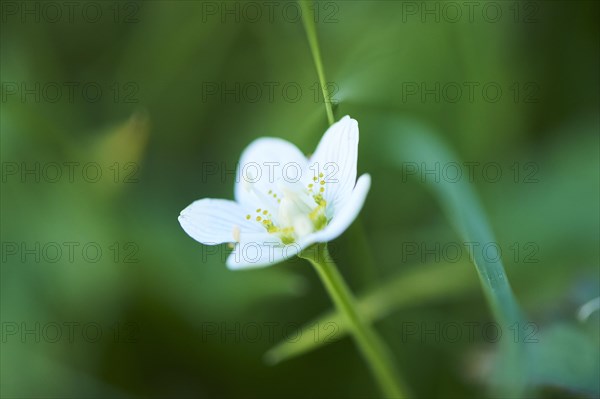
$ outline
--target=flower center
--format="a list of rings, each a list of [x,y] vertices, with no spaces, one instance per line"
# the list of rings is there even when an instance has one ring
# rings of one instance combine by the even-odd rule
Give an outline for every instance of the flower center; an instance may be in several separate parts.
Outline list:
[[[318,177],[314,177],[312,183],[305,187],[300,184],[280,184],[277,189],[279,194],[270,189],[267,194],[256,192],[254,185],[250,188],[261,200],[264,206],[255,210],[254,215],[247,214],[245,219],[258,221],[271,234],[277,235],[285,245],[293,243],[304,237],[325,227],[329,222],[325,212],[327,203],[323,196],[325,189],[326,183],[323,179],[323,173]]]

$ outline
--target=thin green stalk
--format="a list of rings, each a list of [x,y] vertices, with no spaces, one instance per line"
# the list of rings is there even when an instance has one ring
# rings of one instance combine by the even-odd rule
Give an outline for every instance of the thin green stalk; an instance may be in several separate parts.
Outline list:
[[[299,0],[299,4],[302,14],[302,19],[317,72],[325,104],[329,125],[334,124],[334,119],[330,96],[328,90],[319,47],[314,19],[314,13],[309,4],[309,1],[303,0]]]
[[[333,301],[340,312],[345,316],[349,329],[385,396],[391,398],[406,398],[406,392],[398,381],[398,373],[389,354],[389,350],[373,328],[366,322],[358,311],[353,295],[338,270],[327,249],[327,244],[316,244],[315,248],[304,252],[299,256],[308,260],[314,266]]]
[[[326,244],[318,244],[314,246],[317,251],[306,251],[299,256],[306,259],[314,266],[329,294],[339,311],[346,319],[351,333],[385,396],[391,398],[406,398],[406,392],[398,381],[398,373],[384,343],[370,324],[365,321],[358,311],[354,297],[329,254]],[[331,99],[327,87],[317,36],[313,10],[307,0],[299,0],[303,23],[317,72],[324,100],[329,125],[334,124],[334,118]]]

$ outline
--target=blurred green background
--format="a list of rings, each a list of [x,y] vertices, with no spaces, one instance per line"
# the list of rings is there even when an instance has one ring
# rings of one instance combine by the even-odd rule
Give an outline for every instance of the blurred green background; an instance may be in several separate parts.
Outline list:
[[[1,397],[374,397],[380,393],[349,337],[272,367],[262,359],[266,351],[333,306],[309,264],[297,259],[265,269],[233,272],[224,267],[227,248],[203,247],[185,234],[177,222],[178,213],[193,200],[206,197],[233,198],[233,177],[222,170],[232,170],[245,146],[260,135],[289,139],[306,153],[312,152],[328,125],[316,71],[296,3],[161,1],[135,2],[1,2],[1,147],[2,169],[1,216]],[[392,139],[401,131],[427,131],[442,138],[464,161],[478,163],[473,183],[501,248],[508,277],[529,322],[534,323],[542,355],[530,367],[539,372],[530,394],[535,397],[598,397],[598,311],[582,322],[576,318],[578,308],[599,295],[599,4],[594,1],[477,2],[326,1],[313,4],[326,79],[333,92],[335,119],[349,114],[360,123],[359,173],[370,172],[374,183],[358,222],[332,244],[332,253],[355,293],[376,292],[381,281],[402,281],[419,272],[418,284],[389,291],[397,303],[376,326],[390,346],[415,397],[479,397],[490,394],[489,369],[497,347],[478,332],[473,340],[423,337],[420,330],[450,323],[487,323],[493,321],[474,268],[466,255],[457,261],[421,250],[462,242],[420,176],[406,176],[400,141]],[[481,170],[491,163],[499,164],[502,176],[495,182]],[[418,327],[419,333],[405,337],[407,323]],[[417,254],[407,252],[408,245],[417,245]]]

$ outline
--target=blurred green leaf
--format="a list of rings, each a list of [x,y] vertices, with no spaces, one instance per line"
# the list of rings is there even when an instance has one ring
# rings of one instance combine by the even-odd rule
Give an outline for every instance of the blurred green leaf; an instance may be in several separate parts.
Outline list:
[[[598,397],[600,390],[598,379],[600,375],[600,359],[597,355],[600,351],[600,342],[597,332],[588,335],[575,325],[563,324],[556,324],[541,331],[536,342],[532,342],[531,359],[531,379],[534,384],[566,388],[579,393],[584,393]]]
[[[377,321],[389,315],[400,308],[432,301],[465,295],[473,291],[476,287],[475,279],[468,264],[463,263],[444,263],[440,264],[422,265],[412,270],[402,273],[389,279],[357,300],[359,309],[367,321]],[[268,363],[273,364],[295,357],[324,345],[337,341],[346,335],[348,331],[343,316],[334,311],[330,311],[303,326],[294,338],[280,343],[268,351],[265,355],[265,359]]]

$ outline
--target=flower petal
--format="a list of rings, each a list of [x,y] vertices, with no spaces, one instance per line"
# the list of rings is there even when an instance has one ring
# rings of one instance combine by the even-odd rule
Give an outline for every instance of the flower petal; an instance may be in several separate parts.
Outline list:
[[[268,235],[262,240],[243,241],[237,244],[234,250],[227,259],[227,267],[232,270],[256,268],[270,266],[294,257],[307,246],[306,244],[296,243],[285,245],[272,235]]]
[[[214,245],[229,242],[234,242],[240,239],[244,239],[257,234],[264,233],[264,229],[259,225],[246,220],[246,214],[244,210],[240,205],[233,201],[218,199],[211,199],[207,198],[196,201],[184,209],[181,213],[178,219],[185,232],[197,241],[206,245]],[[233,229],[239,229],[236,233]],[[239,238],[234,236],[239,234]]]
[[[236,201],[248,209],[270,207],[272,212],[277,209],[277,199],[273,195],[278,193],[278,186],[280,182],[292,184],[302,179],[306,174],[307,159],[301,151],[291,143],[282,139],[268,137],[256,139],[243,152],[237,169],[234,193]]]
[[[351,194],[356,181],[359,134],[357,121],[346,115],[326,131],[309,163],[311,171],[317,170],[324,175],[320,180],[325,180],[325,189],[323,196],[327,203],[327,214],[331,217],[340,209]]]
[[[308,237],[317,242],[328,242],[338,237],[349,227],[359,214],[364,204],[365,200],[370,188],[371,178],[369,174],[363,174],[358,180],[350,196],[343,205],[343,207],[337,211],[330,223],[322,230]]]

